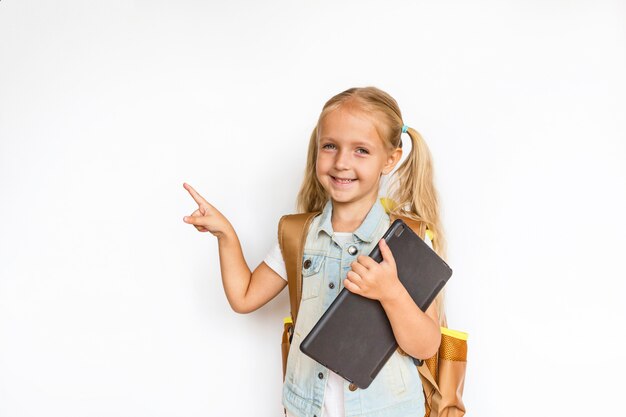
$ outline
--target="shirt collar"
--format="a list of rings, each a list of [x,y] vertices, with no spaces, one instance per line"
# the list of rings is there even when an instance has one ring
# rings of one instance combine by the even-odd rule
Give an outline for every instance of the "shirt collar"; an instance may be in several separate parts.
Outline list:
[[[359,227],[353,232],[360,240],[370,244],[375,237],[374,234],[382,218],[386,213],[380,199],[377,198],[374,204]],[[332,237],[334,232],[332,226],[331,217],[332,219],[332,201],[328,200],[324,206],[316,232],[318,234],[322,231]]]

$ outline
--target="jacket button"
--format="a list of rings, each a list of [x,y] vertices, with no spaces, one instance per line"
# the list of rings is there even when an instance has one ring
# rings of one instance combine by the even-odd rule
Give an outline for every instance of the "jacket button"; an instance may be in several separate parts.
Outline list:
[[[350,391],[354,391],[358,388],[357,387],[354,383],[350,383],[348,388],[349,388]]]
[[[319,379],[323,379],[324,377],[323,373],[321,371],[319,374],[318,372],[318,377]]]
[[[329,282],[329,287],[330,289],[334,289],[335,287],[335,285],[332,281],[330,284]]]
[[[312,263],[310,259],[306,259],[304,262],[303,267],[304,265],[304,269],[308,269],[311,265],[311,263]]]
[[[358,251],[356,247],[356,246],[353,245],[349,247],[348,248],[347,250],[350,255],[355,255]]]

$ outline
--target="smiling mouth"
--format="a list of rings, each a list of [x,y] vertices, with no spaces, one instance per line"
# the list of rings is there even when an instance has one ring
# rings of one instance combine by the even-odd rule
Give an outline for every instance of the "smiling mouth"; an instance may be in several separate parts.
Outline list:
[[[355,179],[340,178],[332,176],[330,177],[336,182],[342,184],[348,184],[353,182],[357,180]]]

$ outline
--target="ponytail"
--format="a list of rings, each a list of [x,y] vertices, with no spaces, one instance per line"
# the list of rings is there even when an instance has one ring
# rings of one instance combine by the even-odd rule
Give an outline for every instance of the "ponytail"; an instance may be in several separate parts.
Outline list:
[[[440,216],[438,195],[434,185],[432,157],[429,148],[417,130],[409,127],[406,131],[411,140],[411,150],[406,159],[394,174],[389,187],[389,196],[394,204],[390,214],[405,216],[417,220],[422,224],[421,234],[422,238],[426,232],[426,228],[430,231],[433,249],[442,259],[447,260],[446,245]],[[435,300],[441,324],[445,323],[444,302],[444,291],[441,291]]]

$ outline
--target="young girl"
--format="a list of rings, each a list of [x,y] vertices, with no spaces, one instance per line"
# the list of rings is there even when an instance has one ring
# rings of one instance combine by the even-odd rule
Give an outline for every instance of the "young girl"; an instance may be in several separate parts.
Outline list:
[[[289,354],[283,391],[283,403],[288,416],[305,417],[366,416],[424,416],[424,400],[420,378],[412,358],[425,359],[434,355],[440,344],[439,311],[442,301],[438,298],[425,313],[419,309],[399,280],[393,257],[382,236],[390,224],[389,212],[421,220],[434,238],[430,246],[444,258],[444,251],[436,191],[433,184],[431,158],[427,146],[417,131],[405,125],[396,101],[386,93],[376,88],[350,88],[326,102],[310,139],[305,176],[298,197],[298,209],[302,212],[322,211],[310,224],[304,248],[302,272],[302,298]],[[300,343],[344,286],[351,292],[379,301],[387,314],[400,349],[394,353],[368,388],[360,389],[306,356],[299,349]],[[243,256],[237,234],[225,216],[212,206],[189,185],[183,184],[198,205],[198,209],[183,219],[201,232],[210,232],[218,238],[220,265],[225,294],[233,310],[240,313],[252,312],[274,298],[287,284],[284,262],[277,242],[260,266],[251,272]],[[382,176],[392,173],[402,156],[402,133],[408,133],[412,147],[406,160],[390,178],[389,204],[385,207],[379,196]],[[380,264],[366,256],[380,240],[383,260]]]

